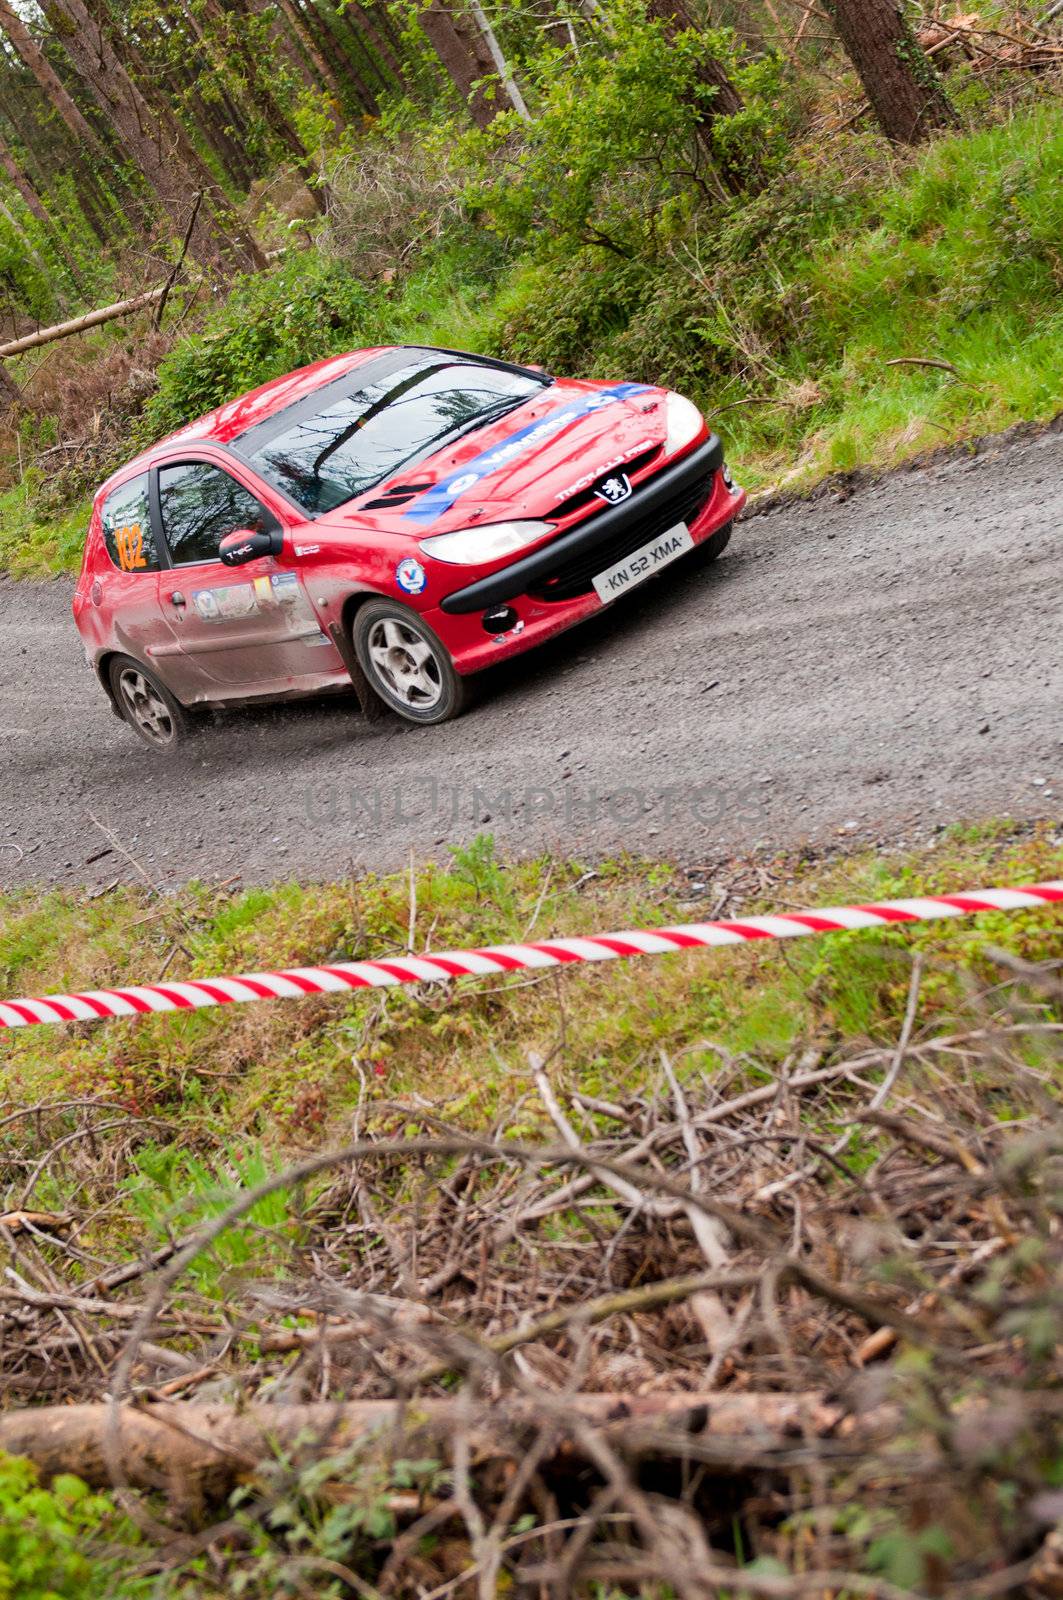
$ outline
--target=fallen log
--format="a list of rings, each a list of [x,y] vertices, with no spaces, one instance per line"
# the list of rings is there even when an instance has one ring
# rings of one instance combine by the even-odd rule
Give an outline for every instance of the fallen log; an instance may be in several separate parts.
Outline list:
[[[171,286],[168,278],[166,282],[140,294],[87,313],[14,340],[0,346],[0,361],[26,351],[87,330],[104,323],[132,313],[159,301]]]
[[[121,1407],[119,1460],[129,1487],[166,1492],[175,1509],[186,1513],[222,1500],[262,1462],[309,1439],[328,1452],[400,1427],[405,1452],[413,1439],[446,1452],[455,1431],[468,1427],[467,1407],[452,1399],[430,1399],[406,1404],[391,1400],[251,1405],[241,1410],[222,1403],[171,1402]],[[654,1424],[655,1454],[667,1429],[666,1453],[683,1454],[683,1440],[692,1436],[733,1450],[737,1467],[749,1465],[751,1458],[832,1433],[843,1420],[844,1410],[815,1393],[675,1393],[639,1396],[592,1392],[558,1400],[558,1422],[563,1430],[566,1416],[600,1427],[619,1444],[626,1432]],[[32,1460],[44,1480],[70,1472],[96,1488],[112,1484],[107,1458],[107,1433],[112,1410],[108,1403],[17,1409],[0,1415],[0,1451]],[[551,1419],[551,1411],[524,1401],[507,1401],[485,1410],[469,1430],[475,1459],[508,1454],[502,1440],[530,1433]],[[565,1449],[578,1457],[578,1444],[570,1443]]]

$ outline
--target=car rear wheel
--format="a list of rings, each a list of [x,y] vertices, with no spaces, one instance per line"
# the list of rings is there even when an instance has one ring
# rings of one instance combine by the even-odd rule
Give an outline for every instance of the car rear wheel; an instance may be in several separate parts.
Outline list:
[[[158,751],[172,750],[182,742],[190,729],[186,712],[153,673],[130,658],[118,655],[110,664],[109,677],[116,704],[124,719],[143,742]]]
[[[440,723],[459,715],[466,702],[466,685],[455,669],[447,650],[428,625],[414,613],[396,602],[382,600],[365,603],[356,614],[353,629],[353,640],[358,660],[372,687],[384,702],[406,720],[425,725]]]

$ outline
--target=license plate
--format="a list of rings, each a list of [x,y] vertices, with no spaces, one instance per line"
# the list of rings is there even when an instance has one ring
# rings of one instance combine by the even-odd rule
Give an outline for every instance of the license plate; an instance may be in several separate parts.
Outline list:
[[[622,561],[594,577],[593,586],[602,602],[610,602],[627,590],[646,580],[681,555],[695,547],[686,524],[680,523],[652,540]]]

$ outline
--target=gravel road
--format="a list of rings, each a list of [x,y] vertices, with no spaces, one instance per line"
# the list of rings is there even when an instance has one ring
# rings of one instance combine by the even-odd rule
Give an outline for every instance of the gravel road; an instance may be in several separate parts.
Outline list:
[[[624,849],[700,862],[756,847],[917,838],[955,819],[1063,815],[1063,433],[1056,431],[885,478],[877,484],[748,517],[715,568],[676,568],[588,625],[488,677],[472,712],[437,730],[363,721],[346,698],[210,719],[182,761],[154,757],[113,716],[83,660],[69,612],[71,583],[0,584],[0,742],[0,884],[106,885],[144,873],[160,887],[197,877],[254,882],[402,866],[490,830],[505,850],[599,857]]]

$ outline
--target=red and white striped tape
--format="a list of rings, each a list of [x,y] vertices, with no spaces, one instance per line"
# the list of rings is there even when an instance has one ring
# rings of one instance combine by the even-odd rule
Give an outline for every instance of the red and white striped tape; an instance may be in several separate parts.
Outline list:
[[[178,1011],[249,1002],[490,975],[694,949],[951,918],[983,912],[1022,910],[1063,902],[1063,880],[1012,888],[992,888],[853,906],[751,917],[740,921],[716,921],[430,954],[156,984],[0,1002],[0,1029]]]

